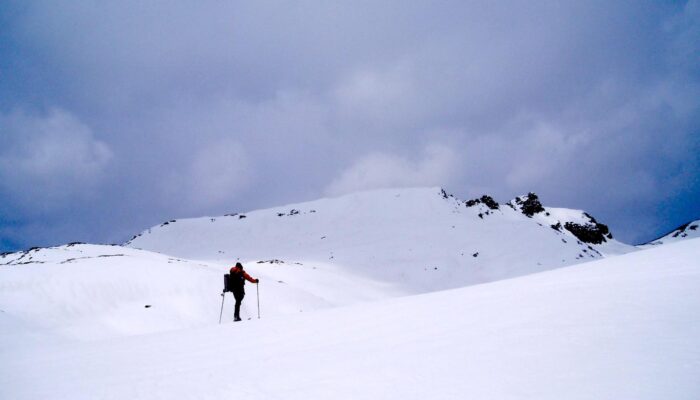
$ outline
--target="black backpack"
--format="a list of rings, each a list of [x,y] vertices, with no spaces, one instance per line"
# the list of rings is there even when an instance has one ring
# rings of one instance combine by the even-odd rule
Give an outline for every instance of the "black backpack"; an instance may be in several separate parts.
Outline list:
[[[239,291],[244,288],[245,280],[242,273],[237,275],[233,274],[224,274],[224,292],[230,292]]]
[[[232,290],[229,278],[230,278],[230,274],[225,274],[224,277],[224,288],[223,292],[231,292]]]

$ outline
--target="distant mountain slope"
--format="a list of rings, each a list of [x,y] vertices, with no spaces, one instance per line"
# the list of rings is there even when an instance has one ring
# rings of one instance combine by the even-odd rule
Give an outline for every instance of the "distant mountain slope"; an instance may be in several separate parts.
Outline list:
[[[582,212],[572,211],[567,214],[560,209],[527,215],[516,205],[506,206],[480,199],[464,202],[438,188],[377,190],[246,213],[215,217],[174,220],[146,230],[128,242],[127,246],[193,259],[211,260],[220,262],[274,260],[292,262],[320,262],[340,267],[346,271],[397,285],[410,292],[425,292],[497,280],[560,267],[598,258],[609,253],[623,253],[634,249],[606,236],[600,243],[585,243],[570,231],[552,226],[559,222],[563,227],[568,221],[558,221],[556,217],[584,219]]]
[[[106,341],[80,346],[36,346],[0,352],[0,399],[217,399],[234,397],[244,399],[459,399],[688,400],[700,398],[700,319],[696,316],[700,305],[700,238],[571,267],[493,283],[294,316]]]
[[[665,235],[640,246],[641,247],[645,247],[661,245],[675,242],[687,239],[697,238],[700,237],[700,220],[696,220],[682,225]]]

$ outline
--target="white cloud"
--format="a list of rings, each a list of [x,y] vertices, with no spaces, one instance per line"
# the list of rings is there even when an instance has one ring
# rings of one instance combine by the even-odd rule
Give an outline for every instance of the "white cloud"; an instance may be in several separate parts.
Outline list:
[[[361,158],[337,177],[324,191],[329,195],[338,195],[356,191],[390,187],[400,187],[445,185],[455,178],[458,172],[457,165],[457,158],[453,150],[443,145],[433,144],[426,147],[424,156],[421,160],[413,161],[407,158],[395,155],[383,153],[372,153]]]
[[[194,154],[184,172],[173,172],[167,181],[164,190],[167,202],[171,202],[173,198],[186,200],[190,207],[203,208],[220,205],[237,197],[239,193],[243,191],[251,180],[252,171],[246,151],[239,143],[229,140],[220,140],[200,147]]]
[[[15,111],[8,114],[0,114],[0,130],[3,134],[0,138],[0,190],[4,191],[15,205],[30,210],[34,207],[45,210],[49,210],[60,207],[73,198],[91,194],[100,181],[113,155],[107,144],[95,138],[91,129],[69,112],[59,109],[52,109],[44,115],[31,115],[21,111]]]

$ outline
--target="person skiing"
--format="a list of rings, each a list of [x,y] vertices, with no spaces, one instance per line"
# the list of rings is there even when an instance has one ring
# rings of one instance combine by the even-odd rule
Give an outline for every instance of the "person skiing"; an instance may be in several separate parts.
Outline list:
[[[260,279],[255,279],[245,272],[241,263],[237,262],[235,266],[230,269],[229,284],[235,299],[234,321],[241,321],[240,314],[240,307],[245,294],[244,286],[245,280],[257,284]]]

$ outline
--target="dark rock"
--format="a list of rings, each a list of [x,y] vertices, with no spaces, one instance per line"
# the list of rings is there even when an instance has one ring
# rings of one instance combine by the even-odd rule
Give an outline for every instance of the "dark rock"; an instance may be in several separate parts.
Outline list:
[[[479,198],[469,200],[465,202],[466,207],[472,207],[479,204],[483,204],[487,206],[490,210],[496,210],[500,208],[499,204],[491,197],[487,195],[484,195]]]
[[[276,259],[273,259],[269,260],[263,260],[256,262],[259,264],[269,263],[270,264],[285,264],[285,262],[281,260]]]
[[[480,201],[488,207],[493,210],[495,210],[499,209],[499,204],[491,197],[487,195],[483,195],[480,199]]]
[[[531,217],[535,214],[545,211],[536,194],[531,192],[523,198],[519,197],[514,200],[516,204],[520,205],[521,211],[525,216]]]
[[[606,241],[606,237],[612,238],[609,229],[606,225],[598,223],[591,217],[592,223],[583,225],[571,222],[566,222],[564,226],[565,228],[581,241],[585,243],[600,244]]]

